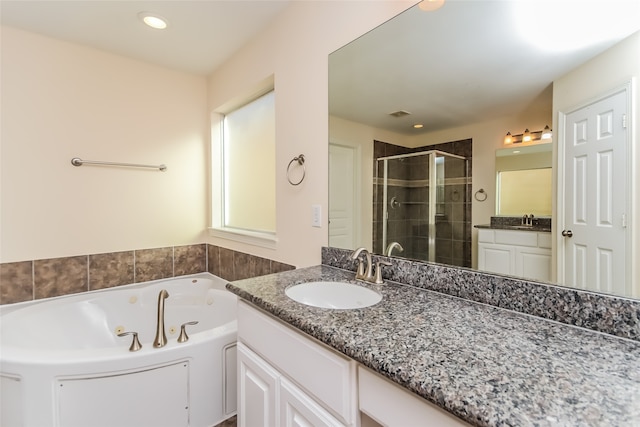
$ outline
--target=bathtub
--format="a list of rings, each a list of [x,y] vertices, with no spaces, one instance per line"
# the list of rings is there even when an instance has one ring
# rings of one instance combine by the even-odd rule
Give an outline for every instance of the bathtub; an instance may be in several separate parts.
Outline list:
[[[181,426],[206,427],[215,425],[236,413],[236,296],[224,289],[226,281],[207,273],[124,286],[76,295],[0,307],[0,425],[4,427],[80,426],[85,427],[176,427]],[[165,325],[168,344],[160,349],[152,346],[156,331],[158,294],[164,288],[170,295],[165,301]],[[118,337],[119,332],[137,331],[142,348],[138,351],[129,351],[133,336]],[[178,343],[181,324],[197,320],[197,325],[187,326],[188,342]]]

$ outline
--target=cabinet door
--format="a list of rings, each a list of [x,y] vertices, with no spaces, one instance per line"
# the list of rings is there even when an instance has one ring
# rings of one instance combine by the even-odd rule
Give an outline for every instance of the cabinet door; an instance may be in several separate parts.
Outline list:
[[[552,262],[551,257],[551,250],[543,248],[522,248],[518,247],[516,250],[516,275],[523,278],[543,281],[547,282],[551,280],[551,266]]]
[[[303,392],[287,380],[281,377],[280,384],[280,418],[282,427],[335,427],[345,426]]]
[[[478,268],[484,271],[502,274],[513,275],[515,274],[515,249],[513,246],[492,244],[478,244]]]
[[[238,417],[238,427],[253,427],[257,426],[274,427],[279,426],[278,401],[278,394],[279,374],[258,356],[241,343],[238,343]]]

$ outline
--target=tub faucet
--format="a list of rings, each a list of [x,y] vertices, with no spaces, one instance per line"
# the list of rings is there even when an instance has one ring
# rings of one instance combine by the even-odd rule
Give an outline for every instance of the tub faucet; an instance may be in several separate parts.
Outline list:
[[[164,320],[164,300],[170,296],[167,290],[163,289],[160,292],[158,296],[157,317],[157,324],[156,335],[153,343],[153,347],[159,348],[165,346],[167,342],[167,338],[165,333]]]

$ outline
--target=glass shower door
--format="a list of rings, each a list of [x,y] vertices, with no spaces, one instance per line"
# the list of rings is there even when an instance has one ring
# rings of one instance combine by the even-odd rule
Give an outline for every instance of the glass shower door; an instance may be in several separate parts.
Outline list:
[[[467,179],[466,160],[461,157],[438,151],[428,151],[377,159],[374,201],[374,253],[386,253],[391,242],[398,242],[404,250],[400,253],[396,250],[393,254],[409,258],[463,266],[470,264],[470,244],[458,241],[466,236],[464,229],[470,227],[467,210]]]

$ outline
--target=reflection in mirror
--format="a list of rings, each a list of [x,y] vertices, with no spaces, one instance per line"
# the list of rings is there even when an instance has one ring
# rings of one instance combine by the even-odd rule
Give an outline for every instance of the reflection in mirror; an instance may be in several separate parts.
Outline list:
[[[394,246],[403,248],[402,256],[414,259],[432,261],[461,266],[471,266],[470,213],[470,204],[468,203],[469,161],[466,157],[432,149],[376,158],[374,204],[374,235],[373,248],[375,253],[389,254]]]
[[[497,197],[496,216],[520,216],[531,213],[537,217],[552,216],[552,159],[551,144],[539,144],[528,146],[496,150],[496,191]]]
[[[557,118],[575,107],[612,91],[632,76],[640,76],[640,68],[635,60],[640,43],[640,23],[635,17],[640,11],[637,2],[583,3],[580,8],[567,11],[556,2],[520,1],[516,2],[476,1],[448,1],[438,10],[426,13],[415,6],[331,54],[329,58],[329,136],[330,142],[329,245],[347,249],[363,246],[385,254],[393,242],[398,241],[404,250],[393,249],[394,256],[432,260],[478,268],[478,226],[489,224],[496,214],[521,216],[525,213],[548,218],[560,234],[564,219],[558,217],[558,200],[564,189],[559,187],[558,148],[564,137]],[[384,174],[378,170],[394,161],[408,165],[390,157],[421,151],[441,150],[438,144],[469,139],[471,147],[462,157],[474,159],[473,174],[469,165],[466,217],[461,218],[462,229],[452,224],[445,232],[470,241],[470,264],[463,246],[445,246],[449,252],[439,253],[438,218],[450,208],[436,199],[435,210],[424,209],[401,191],[400,184],[383,186]],[[547,145],[552,151],[553,164],[542,166],[531,162],[528,167],[504,166],[502,156],[496,157],[496,150],[502,148],[506,131],[544,128],[547,124],[554,130],[553,141]],[[512,171],[518,169],[545,169],[545,177],[534,177],[536,191],[545,189],[535,206],[510,201],[510,195],[500,194],[509,184],[509,177],[501,176],[502,185],[498,186],[497,171]],[[414,245],[391,235],[395,232],[414,235],[416,230],[429,228],[429,214],[436,214],[436,232]],[[560,273],[562,240],[554,234],[549,236],[553,251],[550,274],[553,282]],[[377,153],[374,145],[380,141],[402,148],[403,152]],[[535,27],[521,25],[533,16],[545,16]],[[412,211],[407,219],[395,218],[401,208]],[[482,189],[487,198],[476,201],[471,195]],[[514,184],[520,194],[529,194],[522,184]],[[337,158],[340,151],[348,152],[348,160]],[[554,28],[563,28],[562,33],[549,36]],[[453,255],[462,254],[465,261],[452,260]],[[435,248],[430,251],[429,240],[435,240]],[[448,196],[445,175],[444,201]]]

